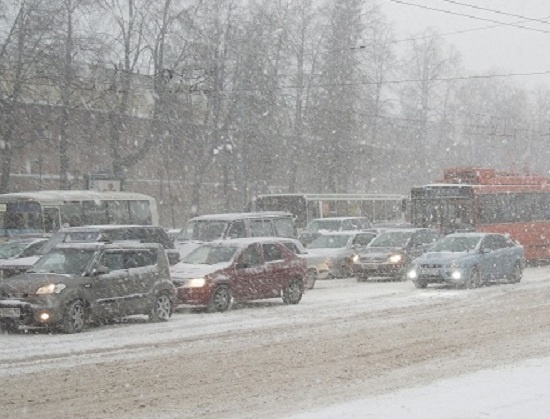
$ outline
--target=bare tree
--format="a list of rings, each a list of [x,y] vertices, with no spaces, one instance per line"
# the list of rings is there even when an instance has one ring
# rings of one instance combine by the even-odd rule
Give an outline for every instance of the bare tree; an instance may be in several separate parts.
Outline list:
[[[0,108],[2,116],[0,120],[0,147],[1,151],[0,193],[5,193],[9,191],[13,151],[17,147],[21,147],[25,144],[15,136],[16,127],[21,121],[26,108],[22,105],[23,99],[28,99],[33,89],[36,75],[36,70],[39,66],[44,53],[49,47],[44,41],[45,34],[50,30],[50,14],[47,10],[49,3],[43,0],[9,1],[5,0],[1,4],[3,12],[1,17],[0,26],[7,29],[1,33],[0,46],[0,68],[4,79],[0,86]]]
[[[358,45],[364,31],[361,16],[364,0],[338,0],[330,4],[327,11],[328,15],[323,61],[320,67],[321,75],[318,80],[319,86],[315,93],[315,114],[311,122],[313,137],[319,139],[312,144],[312,157],[317,171],[315,175],[319,180],[318,190],[337,192],[347,192],[350,182],[350,169],[352,158],[356,153],[358,142],[358,121],[357,114],[360,101],[360,66],[353,48]]]

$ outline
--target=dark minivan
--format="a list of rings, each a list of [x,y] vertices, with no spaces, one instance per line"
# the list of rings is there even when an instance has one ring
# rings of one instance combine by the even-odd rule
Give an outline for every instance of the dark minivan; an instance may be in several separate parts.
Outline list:
[[[40,327],[59,330],[66,333],[76,333],[81,331],[89,320],[99,321],[137,314],[147,314],[152,321],[167,321],[172,314],[175,301],[175,289],[171,281],[167,256],[162,246],[154,244],[119,243],[115,244],[93,243],[72,243],[58,245],[47,253],[27,272],[7,279],[0,286],[0,328],[10,331],[25,327]]]

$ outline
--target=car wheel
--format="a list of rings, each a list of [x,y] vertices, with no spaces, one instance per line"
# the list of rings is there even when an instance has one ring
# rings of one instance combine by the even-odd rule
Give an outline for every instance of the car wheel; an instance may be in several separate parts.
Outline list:
[[[149,314],[149,320],[155,322],[164,322],[169,320],[172,314],[173,310],[173,304],[172,300],[168,294],[164,293],[157,296],[157,297],[151,310]]]
[[[232,298],[230,290],[227,286],[220,286],[215,289],[210,301],[208,305],[208,312],[223,312],[228,310],[231,306],[232,302]]]
[[[425,280],[417,279],[413,281],[413,282],[416,288],[422,289],[427,288],[427,283]]]
[[[306,289],[309,290],[313,289],[316,281],[318,277],[318,273],[317,273],[316,269],[311,269],[307,271],[306,276]]]
[[[85,326],[86,314],[86,310],[84,304],[81,300],[75,300],[70,303],[66,308],[60,327],[61,331],[68,334],[77,333],[81,332]]]
[[[351,266],[349,261],[344,261],[341,268],[341,277],[344,278],[349,278],[354,276],[353,267]]]
[[[467,288],[472,289],[477,288],[481,286],[481,276],[478,269],[474,268],[471,273],[465,284]]]
[[[510,283],[518,283],[521,281],[522,275],[522,268],[520,263],[518,261],[515,265],[511,280],[510,279]]]
[[[284,304],[298,304],[301,300],[303,294],[303,290],[302,281],[297,279],[295,279],[290,281],[288,285],[283,289],[283,293],[282,297]]]
[[[368,276],[364,275],[358,274],[356,276],[357,282],[366,282],[368,280]]]
[[[16,321],[15,320],[7,319],[8,320],[0,321],[0,330],[1,332],[10,333],[14,333],[19,330],[18,329],[18,325]]]

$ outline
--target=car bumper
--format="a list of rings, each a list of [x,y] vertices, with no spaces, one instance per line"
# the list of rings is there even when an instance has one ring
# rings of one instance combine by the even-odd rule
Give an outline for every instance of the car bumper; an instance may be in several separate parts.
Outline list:
[[[422,282],[428,284],[445,284],[460,285],[464,284],[466,280],[469,276],[469,272],[465,270],[452,270],[448,268],[418,268],[414,271],[416,275],[412,279],[415,281]],[[461,276],[455,276],[458,271]]]
[[[0,300],[0,322],[8,322],[17,327],[51,327],[62,321],[63,315],[63,307],[57,302],[47,301],[31,302],[15,299],[9,300]]]
[[[354,272],[356,277],[361,278],[375,277],[390,278],[399,278],[403,276],[405,272],[405,264],[375,263],[358,263],[353,266]]]
[[[176,302],[179,305],[186,305],[205,306],[209,304],[211,297],[211,291],[209,287],[196,288],[180,287],[176,289],[176,293],[177,297]]]

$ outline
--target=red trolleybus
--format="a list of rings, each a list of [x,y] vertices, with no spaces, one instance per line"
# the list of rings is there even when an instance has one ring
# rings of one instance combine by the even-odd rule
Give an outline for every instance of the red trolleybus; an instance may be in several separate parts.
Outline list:
[[[526,260],[550,260],[550,178],[530,174],[510,173],[501,173],[492,169],[470,168],[445,169],[443,179],[433,184],[411,188],[411,222],[418,227],[430,227],[439,229],[443,234],[459,231],[475,231],[508,234],[524,246]]]

